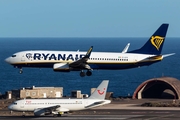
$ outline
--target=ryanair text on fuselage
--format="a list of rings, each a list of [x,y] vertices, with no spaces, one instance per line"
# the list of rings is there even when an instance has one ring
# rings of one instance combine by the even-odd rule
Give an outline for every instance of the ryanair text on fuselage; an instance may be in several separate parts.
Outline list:
[[[84,54],[57,54],[43,53],[38,53],[30,54],[32,53],[27,53],[26,56],[28,59],[33,58],[35,60],[70,60],[75,61],[85,56]]]

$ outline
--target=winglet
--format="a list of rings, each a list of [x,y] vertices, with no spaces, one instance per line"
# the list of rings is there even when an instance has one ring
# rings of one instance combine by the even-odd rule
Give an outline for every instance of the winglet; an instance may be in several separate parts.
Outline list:
[[[126,53],[128,51],[130,44],[131,43],[128,43],[123,50],[122,53]]]
[[[104,100],[106,95],[107,88],[108,86],[109,80],[103,80],[99,86],[97,88],[88,99],[99,99]]]
[[[93,46],[91,46],[89,50],[87,52],[84,58],[89,58],[93,49]]]

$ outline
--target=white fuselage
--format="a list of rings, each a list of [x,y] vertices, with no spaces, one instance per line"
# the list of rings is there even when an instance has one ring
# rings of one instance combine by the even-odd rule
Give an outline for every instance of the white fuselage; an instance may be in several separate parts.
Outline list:
[[[10,57],[6,59],[6,62],[18,67],[47,67],[52,68],[55,63],[65,63],[69,64],[80,59],[81,58],[85,56],[86,52],[82,52],[76,51],[78,52],[70,51],[45,51],[39,50],[37,51],[25,51],[16,53]],[[160,61],[163,59],[161,55],[157,58],[149,59],[157,55],[145,54],[126,53],[122,53],[102,52],[92,52],[90,57],[87,62],[92,69],[124,69],[142,66],[147,65],[149,65],[155,62]]]
[[[53,106],[60,105],[59,110],[60,111],[71,111],[82,110],[91,108],[96,107],[103,105],[108,104],[112,101],[108,100],[105,100],[91,99],[25,99],[23,100],[19,100],[15,102],[8,107],[10,110],[19,111],[34,111],[36,109],[43,108],[47,108]],[[99,101],[103,103],[99,104],[92,105],[94,104],[92,103],[98,102],[100,102]],[[101,101],[105,101],[103,102]]]

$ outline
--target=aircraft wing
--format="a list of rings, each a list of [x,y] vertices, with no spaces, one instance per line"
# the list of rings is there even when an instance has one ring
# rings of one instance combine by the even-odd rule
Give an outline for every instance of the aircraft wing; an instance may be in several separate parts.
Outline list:
[[[69,67],[81,69],[86,69],[91,70],[90,66],[87,64],[87,61],[89,58],[93,49],[93,47],[92,45],[88,51],[87,51],[86,55],[82,58],[69,64]]]
[[[53,113],[51,112],[54,111],[58,108],[60,108],[60,105],[56,105],[56,106],[47,107],[43,108],[45,107],[41,108],[38,108],[34,110],[34,115],[36,116],[40,116],[48,114],[49,114]]]
[[[60,112],[68,112],[69,110],[70,109],[62,108],[59,106],[61,105],[56,105],[54,106],[42,108],[38,108],[34,110],[34,115],[37,116],[45,115],[53,113],[54,114],[58,114]]]
[[[53,106],[44,108],[41,109],[46,109],[46,110],[53,111],[57,109],[58,108],[60,108],[60,105],[55,105],[57,106]],[[42,108],[38,108],[40,109]]]

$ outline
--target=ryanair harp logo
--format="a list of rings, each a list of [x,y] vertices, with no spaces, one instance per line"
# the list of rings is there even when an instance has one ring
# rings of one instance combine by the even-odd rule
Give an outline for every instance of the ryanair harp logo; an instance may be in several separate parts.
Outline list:
[[[164,38],[159,36],[152,36],[151,38],[151,42],[154,47],[155,47],[158,51],[160,47],[164,40]]]

